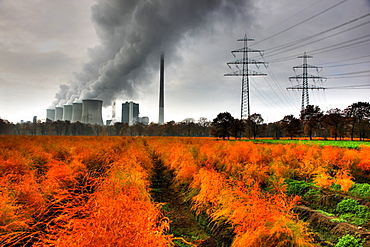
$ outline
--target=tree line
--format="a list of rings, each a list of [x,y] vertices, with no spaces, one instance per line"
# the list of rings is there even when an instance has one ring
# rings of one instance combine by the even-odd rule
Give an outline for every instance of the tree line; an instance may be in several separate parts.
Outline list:
[[[191,118],[187,118],[180,122],[170,121],[162,125],[156,123],[152,123],[145,125],[142,123],[137,123],[131,126],[125,123],[118,122],[108,126],[85,124],[78,122],[72,123],[69,121],[50,121],[48,119],[44,122],[39,121],[35,123],[21,123],[13,124],[6,120],[0,119],[0,134],[23,135],[106,135],[145,136],[183,136],[206,137],[212,136],[225,139],[234,138],[236,139],[244,137],[250,138],[265,137],[271,137],[277,139],[281,137],[288,137],[292,139],[296,137],[308,137],[311,139],[314,137],[331,137],[335,139],[351,138],[352,141],[355,138],[362,140],[370,137],[370,106],[369,102],[358,102],[352,104],[343,110],[336,108],[324,112],[317,106],[309,105],[301,112],[298,119],[293,115],[287,115],[279,121],[269,123],[265,123],[261,114],[255,113],[251,115],[246,119],[237,119],[227,112],[220,113],[211,121],[206,118],[201,118],[198,120]]]

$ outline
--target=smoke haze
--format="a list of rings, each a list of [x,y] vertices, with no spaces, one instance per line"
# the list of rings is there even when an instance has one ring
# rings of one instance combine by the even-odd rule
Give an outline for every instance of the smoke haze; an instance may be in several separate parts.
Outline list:
[[[52,106],[68,104],[85,99],[92,99],[97,98],[103,100],[105,106],[110,105],[114,99],[126,97],[134,97],[143,86],[151,83],[150,76],[154,73],[159,73],[159,61],[161,50],[166,54],[166,64],[180,62],[182,57],[176,54],[182,47],[184,42],[201,33],[210,32],[217,26],[213,25],[220,19],[224,22],[233,22],[240,14],[246,1],[228,0],[199,0],[195,1],[183,0],[158,0],[154,1],[148,0],[99,0],[92,8],[92,14],[91,18],[100,41],[99,45],[89,49],[90,62],[86,63],[79,72],[76,72],[73,81],[68,85],[61,85]]]

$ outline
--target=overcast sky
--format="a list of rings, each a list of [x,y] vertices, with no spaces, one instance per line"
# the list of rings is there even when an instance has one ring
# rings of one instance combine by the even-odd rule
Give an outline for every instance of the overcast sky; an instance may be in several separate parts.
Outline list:
[[[33,115],[45,120],[47,108],[70,103],[86,98],[102,99],[104,103],[103,120],[111,118],[111,102],[116,99],[118,116],[123,102],[132,100],[140,104],[140,116],[148,116],[151,122],[158,122],[159,59],[162,50],[165,54],[165,122],[204,117],[212,120],[218,113],[228,111],[236,118],[240,118],[241,77],[225,77],[223,74],[233,72],[226,64],[241,57],[231,55],[231,51],[242,48],[243,43],[236,41],[246,35],[256,41],[248,43],[252,49],[265,50],[262,54],[250,52],[250,58],[268,63],[268,67],[250,65],[249,69],[268,75],[250,78],[250,103],[251,113],[260,113],[266,122],[278,121],[288,114],[293,114],[298,117],[301,106],[301,91],[285,89],[303,83],[299,81],[290,81],[289,77],[302,74],[301,68],[293,72],[293,66],[301,66],[303,61],[299,56],[306,52],[314,57],[307,60],[308,64],[323,67],[318,76],[329,77],[325,82],[308,82],[318,87],[326,87],[328,90],[310,90],[310,104],[318,105],[324,111],[334,108],[344,109],[351,104],[360,101],[370,102],[370,0],[159,0],[155,1],[145,0],[0,0],[0,117],[15,123],[21,120],[32,120]],[[309,74],[318,75],[316,69],[309,69]]]

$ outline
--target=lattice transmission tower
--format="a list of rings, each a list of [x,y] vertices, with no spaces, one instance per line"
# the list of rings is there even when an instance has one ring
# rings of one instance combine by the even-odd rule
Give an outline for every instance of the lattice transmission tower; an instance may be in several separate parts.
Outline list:
[[[248,41],[254,41],[254,39],[247,38],[246,34],[245,37],[236,41],[242,41],[244,45],[243,48],[231,51],[232,54],[237,60],[227,63],[227,64],[231,70],[233,68],[229,65],[234,65],[238,70],[231,73],[224,74],[227,76],[242,76],[242,85],[241,92],[242,90],[241,99],[241,120],[245,117],[250,117],[250,93],[249,76],[263,76],[268,74],[261,73],[249,69],[249,64],[253,64],[258,67],[261,63],[266,66],[266,62],[257,61],[253,59],[249,59],[248,54],[252,52],[258,52],[263,57],[262,50],[257,50],[248,48]],[[234,53],[242,53],[242,58],[238,60]],[[241,68],[238,66],[241,65]]]
[[[293,69],[296,72],[297,69],[302,68],[302,74],[290,77],[289,78],[290,81],[294,80],[294,79],[298,81],[302,80],[302,83],[292,87],[288,87],[287,89],[296,90],[302,90],[302,99],[301,110],[304,110],[309,103],[309,94],[308,89],[315,89],[319,90],[322,89],[326,89],[326,88],[313,85],[312,85],[308,83],[309,79],[311,79],[315,82],[318,81],[322,82],[326,81],[327,78],[308,74],[308,69],[316,69],[317,74],[318,73],[322,70],[322,67],[315,66],[307,64],[307,58],[312,58],[314,57],[307,55],[305,51],[303,56],[299,56],[298,58],[303,58],[303,64],[298,66],[294,66]]]

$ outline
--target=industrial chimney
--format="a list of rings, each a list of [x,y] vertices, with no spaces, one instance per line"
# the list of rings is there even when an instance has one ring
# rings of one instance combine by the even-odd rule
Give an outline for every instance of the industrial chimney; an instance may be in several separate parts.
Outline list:
[[[81,116],[82,123],[86,123],[93,124],[103,125],[102,114],[102,105],[103,101],[99,100],[85,99],[86,100],[82,100],[82,118]]]
[[[76,102],[72,104],[72,122],[81,122],[82,112],[82,103],[80,103]]]
[[[164,124],[164,55],[162,52],[161,56],[160,65],[160,81],[159,98],[159,117],[158,124]]]
[[[52,121],[54,121],[55,115],[55,109],[47,109],[46,112],[46,118]]]
[[[55,107],[55,116],[54,121],[63,120],[63,107]]]
[[[63,121],[71,121],[72,117],[72,105],[64,105],[63,108]]]

